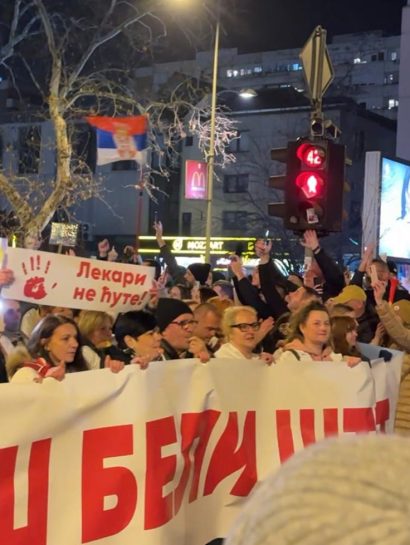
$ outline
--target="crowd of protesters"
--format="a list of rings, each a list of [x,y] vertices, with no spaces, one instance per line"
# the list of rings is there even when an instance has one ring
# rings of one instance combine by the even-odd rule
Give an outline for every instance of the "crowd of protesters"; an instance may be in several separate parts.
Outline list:
[[[191,264],[186,269],[180,266],[164,239],[162,225],[158,221],[154,226],[160,256],[166,267],[162,271],[157,260],[143,261],[132,247],[125,247],[123,254],[126,262],[154,266],[156,270],[149,302],[143,310],[125,312],[116,316],[97,310],[80,310],[43,306],[30,308],[22,317],[20,302],[2,299],[3,330],[0,336],[0,382],[18,382],[63,379],[66,373],[106,368],[119,373],[125,365],[134,364],[146,369],[150,362],[196,357],[204,365],[212,358],[262,359],[267,365],[282,365],[289,361],[343,361],[351,367],[367,359],[360,350],[359,342],[379,345],[382,357],[389,357],[389,348],[396,348],[405,352],[400,394],[396,418],[396,429],[404,434],[410,431],[410,294],[398,281],[396,264],[373,256],[372,247],[365,250],[358,268],[351,278],[322,247],[315,231],[309,230],[302,235],[301,243],[311,254],[311,264],[302,276],[293,273],[286,277],[279,271],[273,259],[271,242],[264,240],[255,241],[255,252],[260,261],[250,275],[238,255],[231,255],[228,275],[212,270],[209,264],[200,262]],[[106,239],[98,243],[99,259],[116,261],[120,256]],[[0,272],[0,284],[5,285],[13,281],[13,272],[3,268]]]

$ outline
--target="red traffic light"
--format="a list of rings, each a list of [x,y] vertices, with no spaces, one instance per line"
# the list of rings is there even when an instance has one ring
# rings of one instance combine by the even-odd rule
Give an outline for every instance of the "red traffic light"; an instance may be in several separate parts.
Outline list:
[[[296,180],[296,184],[302,191],[307,198],[321,197],[323,193],[324,185],[324,178],[315,172],[309,171],[303,171],[297,175]]]
[[[311,168],[316,168],[318,169],[323,168],[326,160],[326,150],[321,146],[310,143],[303,143],[298,147],[297,152],[297,156],[304,165],[305,166]]]

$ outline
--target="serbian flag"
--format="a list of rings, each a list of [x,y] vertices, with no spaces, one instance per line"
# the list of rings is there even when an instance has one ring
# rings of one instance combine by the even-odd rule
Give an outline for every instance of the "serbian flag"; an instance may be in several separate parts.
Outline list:
[[[134,160],[142,166],[145,165],[147,157],[147,142],[148,120],[147,115],[139,115],[141,116],[121,117],[91,116],[86,118],[89,124],[97,128],[97,165],[104,165],[112,162],[124,160]]]

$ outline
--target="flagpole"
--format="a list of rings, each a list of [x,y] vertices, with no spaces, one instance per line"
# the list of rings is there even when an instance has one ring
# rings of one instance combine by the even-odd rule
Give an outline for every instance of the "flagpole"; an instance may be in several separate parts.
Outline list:
[[[142,215],[143,193],[143,170],[142,165],[138,165],[140,166],[140,174],[139,179],[137,183],[138,193],[137,201],[136,226],[136,232],[135,249],[138,254],[139,248],[139,238],[141,234]]]

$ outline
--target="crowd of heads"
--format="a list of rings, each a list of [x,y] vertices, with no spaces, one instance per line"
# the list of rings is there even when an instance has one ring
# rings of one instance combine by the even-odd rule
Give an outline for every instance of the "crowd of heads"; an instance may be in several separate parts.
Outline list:
[[[361,274],[353,278],[322,249],[314,231],[306,232],[302,245],[310,248],[313,256],[305,274],[290,273],[286,278],[273,267],[271,259],[271,247],[264,241],[254,246],[261,263],[252,271],[245,269],[240,257],[233,255],[228,272],[213,270],[208,263],[191,263],[186,269],[178,264],[162,238],[162,226],[156,224],[157,241],[166,267],[162,270],[157,260],[143,261],[140,257],[132,262],[155,267],[156,288],[146,308],[114,316],[99,310],[80,310],[42,306],[28,311],[22,318],[20,302],[3,300],[3,344],[0,338],[3,357],[12,361],[7,366],[10,378],[18,367],[14,356],[9,359],[11,343],[25,348],[32,359],[43,358],[54,366],[63,358],[68,371],[106,366],[107,356],[128,363],[135,356],[167,359],[219,354],[222,346],[230,345],[246,358],[267,351],[276,357],[289,349],[304,350],[311,355],[335,353],[365,359],[358,345],[359,341],[388,345],[391,341],[377,316],[369,269],[385,287],[398,274],[395,264],[367,254],[363,256]],[[401,288],[401,297],[394,297],[394,313],[405,327],[410,324],[410,305],[408,292]],[[102,260],[110,256],[108,240],[98,244]],[[67,346],[67,354],[59,352],[64,340]]]
[[[306,232],[301,243],[311,251],[310,265],[305,274],[290,273],[286,278],[273,264],[271,243],[256,244],[256,253],[260,261],[253,271],[247,271],[239,256],[233,256],[228,271],[214,271],[208,263],[192,263],[186,269],[180,266],[162,238],[162,226],[156,224],[157,240],[165,266],[161,271],[157,261],[147,262],[137,259],[132,262],[156,267],[155,281],[150,300],[145,308],[115,315],[99,310],[80,310],[46,306],[23,309],[18,301],[2,300],[3,333],[0,337],[0,350],[5,370],[0,379],[13,381],[19,372],[28,368],[32,370],[31,379],[64,378],[65,373],[108,367],[116,373],[126,365],[135,363],[144,369],[148,363],[183,358],[197,358],[199,364],[205,364],[213,357],[254,359],[261,358],[268,364],[282,364],[293,358],[303,361],[345,361],[350,365],[368,361],[359,342],[372,343],[382,348],[397,347],[408,351],[388,326],[384,318],[387,311],[400,332],[410,330],[410,293],[397,281],[397,267],[366,250],[353,277],[321,247],[315,232]],[[367,459],[376,468],[373,441],[357,444],[353,441],[337,449],[332,442],[308,455],[302,454],[261,488],[229,538],[227,544],[312,543],[331,543],[344,529],[344,522],[349,519],[352,531],[362,532],[360,516],[350,519],[345,491],[352,470],[357,476],[353,485],[371,505],[374,497],[389,504],[389,498],[369,486],[361,465]],[[328,508],[336,497],[323,468],[332,473],[335,461],[344,457],[348,464],[339,464],[335,474],[340,493],[336,498],[341,508],[338,525],[333,524],[336,511]],[[309,499],[309,517],[288,520],[287,513],[289,505],[298,510],[303,494]],[[402,517],[400,503],[392,500],[395,516]],[[366,518],[371,511],[363,500],[360,511]],[[103,260],[110,253],[104,240],[104,251]],[[327,532],[321,531],[317,521],[323,521]],[[396,443],[384,444],[395,453]],[[60,367],[65,369],[59,373],[52,371]],[[410,331],[406,337],[410,347]]]

